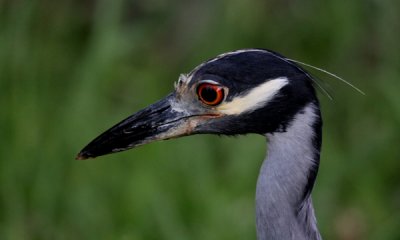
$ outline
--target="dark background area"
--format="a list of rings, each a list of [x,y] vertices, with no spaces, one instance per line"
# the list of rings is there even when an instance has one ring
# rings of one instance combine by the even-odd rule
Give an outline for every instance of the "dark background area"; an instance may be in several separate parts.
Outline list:
[[[324,122],[324,137],[320,170],[313,196],[319,227],[325,239],[355,240],[360,239],[400,239],[400,2],[395,0],[316,1],[279,0],[219,1],[182,0],[102,1],[0,0],[0,239],[172,239],[176,240],[197,239],[255,239],[254,195],[258,171],[265,154],[265,138],[254,135],[232,138],[203,135],[156,143],[133,150],[88,161],[74,161],[75,155],[87,142],[121,119],[163,97],[171,90],[180,73],[188,72],[198,64],[220,53],[242,48],[268,48],[294,59],[324,68],[350,81],[367,93],[363,96],[337,80],[316,72],[334,97],[332,101],[320,93]]]

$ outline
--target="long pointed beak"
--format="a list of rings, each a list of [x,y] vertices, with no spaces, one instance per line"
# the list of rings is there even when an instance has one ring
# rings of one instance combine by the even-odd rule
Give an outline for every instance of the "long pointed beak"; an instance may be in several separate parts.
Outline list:
[[[107,154],[123,151],[131,148],[158,140],[162,140],[193,134],[193,130],[200,116],[192,115],[184,111],[175,111],[171,105],[176,100],[174,94],[170,94],[165,98],[136,113],[122,121],[103,133],[92,141],[85,147],[80,152],[75,159],[81,160],[95,157]]]

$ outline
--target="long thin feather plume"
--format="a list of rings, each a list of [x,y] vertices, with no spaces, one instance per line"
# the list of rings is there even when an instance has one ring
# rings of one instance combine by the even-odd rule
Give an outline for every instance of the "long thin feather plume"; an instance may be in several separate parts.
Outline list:
[[[280,55],[272,51],[268,50],[267,50],[269,53],[282,60],[290,64],[292,64],[305,74],[315,83],[318,88],[320,88],[323,93],[331,100],[333,100],[333,98],[325,88],[318,82],[316,78],[306,71],[296,65],[302,65],[321,72],[327,74],[327,75],[337,79],[342,82],[349,86],[358,92],[363,95],[365,95],[365,93],[361,90],[349,82],[340,77],[339,76],[328,71],[312,65],[299,61],[287,58]]]
[[[299,61],[291,59],[286,58],[286,60],[308,67],[326,74],[341,81],[347,85],[351,87],[358,92],[363,95],[365,95],[365,93],[361,90],[349,82],[339,76],[328,71],[312,65]],[[326,92],[325,90],[322,91]]]

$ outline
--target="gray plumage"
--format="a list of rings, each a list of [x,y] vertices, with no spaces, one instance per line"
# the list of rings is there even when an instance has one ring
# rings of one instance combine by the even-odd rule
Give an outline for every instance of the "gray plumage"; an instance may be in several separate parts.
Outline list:
[[[267,156],[262,165],[257,183],[256,196],[256,218],[258,239],[263,240],[269,239],[279,240],[283,239],[312,240],[322,239],[318,231],[310,194],[303,192],[309,180],[310,169],[317,167],[318,161],[315,157],[319,150],[315,148],[313,141],[314,135],[314,126],[315,120],[319,118],[319,111],[313,104],[309,104],[304,110],[297,114],[289,125],[286,131],[281,133],[277,133],[267,134],[268,141],[268,149]]]

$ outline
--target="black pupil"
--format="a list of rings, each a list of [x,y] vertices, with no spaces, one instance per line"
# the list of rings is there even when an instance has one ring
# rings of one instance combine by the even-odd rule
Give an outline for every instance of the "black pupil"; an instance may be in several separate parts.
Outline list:
[[[216,100],[217,96],[217,91],[213,88],[209,86],[207,86],[203,88],[201,92],[201,97],[202,97],[204,101],[208,102],[212,102]]]

